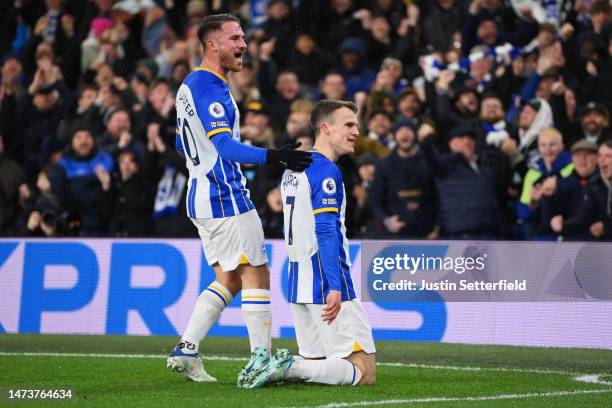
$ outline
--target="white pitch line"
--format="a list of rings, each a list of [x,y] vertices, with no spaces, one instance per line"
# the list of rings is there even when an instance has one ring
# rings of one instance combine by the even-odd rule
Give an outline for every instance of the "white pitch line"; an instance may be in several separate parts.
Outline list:
[[[464,366],[433,365],[412,363],[386,362],[377,362],[378,366],[399,367],[428,369],[441,370],[474,371],[518,372],[523,373],[564,375],[578,376],[591,374],[558,370],[534,369],[527,369],[507,367],[486,367]],[[167,357],[167,355],[159,354],[122,354],[100,353],[70,353],[48,352],[0,352],[0,356],[18,356],[41,357],[67,357],[112,358],[141,359],[162,359]],[[247,361],[247,358],[234,357],[211,355],[203,355],[204,360],[219,361]],[[606,376],[606,373],[601,374]]]
[[[594,375],[585,375],[574,377],[575,381],[604,385],[612,386],[612,381],[605,381],[600,378],[604,375],[600,374],[596,374]]]
[[[122,354],[100,353],[69,353],[47,352],[41,352],[37,353],[29,352],[0,352],[0,356],[16,356],[39,357],[69,357],[102,358],[115,358],[138,359],[162,359],[167,357],[167,355],[157,354]],[[221,356],[204,356],[204,359],[216,361],[247,361],[248,359],[244,358]]]
[[[551,397],[607,393],[612,392],[612,388],[606,389],[563,391],[517,394],[503,394],[486,396],[464,397],[430,397],[414,399],[398,399],[371,401],[363,401],[348,403],[334,403],[316,406],[310,408],[338,408],[358,406],[429,403],[442,402],[481,401]],[[525,369],[505,367],[480,367],[433,365],[406,363],[392,363],[378,362],[377,365],[383,366],[466,371],[489,371],[535,373],[542,374],[573,375],[576,381],[584,382],[602,385],[612,385],[612,383],[601,379],[605,374],[582,374],[559,370]],[[116,358],[137,359],[162,359],[167,355],[157,354],[121,354],[99,353],[72,353],[42,352],[38,353],[28,352],[0,352],[0,356],[64,357]],[[208,360],[219,361],[247,361],[243,358],[211,355],[204,358]]]
[[[408,404],[446,402],[477,401],[484,401],[534,398],[567,396],[593,394],[607,393],[611,393],[612,389],[597,389],[595,390],[556,391],[536,393],[514,394],[504,394],[484,396],[466,397],[429,397],[413,399],[396,399],[372,401],[363,401],[347,403],[332,403],[323,405],[304,407],[287,407],[290,408],[339,408],[360,406],[383,405]]]
[[[419,368],[430,369],[456,370],[459,371],[488,371],[511,372],[531,373],[538,374],[574,375],[581,375],[582,373],[559,370],[535,369],[526,369],[507,367],[485,367],[463,366],[432,365],[411,363],[376,363],[379,365],[397,367]]]

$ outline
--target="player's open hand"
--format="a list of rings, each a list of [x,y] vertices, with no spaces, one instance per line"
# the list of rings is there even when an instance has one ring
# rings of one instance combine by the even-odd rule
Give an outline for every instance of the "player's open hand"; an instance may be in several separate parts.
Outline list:
[[[301,172],[308,168],[312,162],[311,153],[297,150],[301,144],[300,142],[285,145],[278,149],[267,149],[266,164],[279,164],[288,169],[295,171]]]
[[[332,323],[335,320],[341,309],[341,291],[330,290],[327,296],[326,300],[326,304],[323,310],[322,317],[324,322],[327,322],[328,325]]]

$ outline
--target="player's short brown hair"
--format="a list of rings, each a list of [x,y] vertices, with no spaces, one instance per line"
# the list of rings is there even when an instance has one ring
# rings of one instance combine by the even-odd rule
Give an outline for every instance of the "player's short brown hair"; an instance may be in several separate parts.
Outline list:
[[[346,108],[350,110],[355,113],[357,113],[357,107],[354,103],[349,101],[335,100],[320,100],[315,106],[311,115],[311,125],[316,135],[318,135],[320,126],[324,121],[328,119],[331,114],[338,110],[342,108]]]
[[[234,15],[225,13],[226,14],[220,14],[210,15],[203,18],[198,28],[197,32],[198,38],[205,49],[205,42],[207,35],[211,32],[220,30],[223,24],[227,22],[235,22],[240,24],[240,20]]]

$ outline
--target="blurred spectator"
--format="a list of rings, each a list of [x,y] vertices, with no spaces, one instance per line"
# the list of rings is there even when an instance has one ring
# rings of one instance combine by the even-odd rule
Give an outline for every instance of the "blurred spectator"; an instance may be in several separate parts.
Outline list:
[[[517,150],[512,156],[512,160],[513,166],[522,179],[530,166],[534,167],[540,156],[538,145],[539,134],[544,130],[553,126],[553,122],[552,111],[548,102],[541,99],[531,99],[521,109],[518,121],[518,130],[512,135],[517,145]]]
[[[367,137],[378,141],[389,150],[394,149],[395,143],[391,131],[393,118],[387,111],[379,109],[371,113],[367,122]]]
[[[284,127],[286,121],[289,115],[291,103],[300,97],[300,83],[295,72],[291,71],[283,71],[278,75],[275,87],[276,91],[270,99],[271,113],[272,117],[277,124]]]
[[[392,54],[394,42],[393,33],[389,22],[383,15],[375,15],[370,18],[369,25],[369,34],[367,38],[368,45],[367,52],[367,67],[373,70],[378,70],[386,56]]]
[[[45,168],[38,175],[35,186],[29,185],[25,185],[19,190],[24,199],[20,201],[19,215],[17,220],[16,229],[18,235],[23,236],[46,236],[75,235],[79,225],[80,221],[69,212],[64,210],[59,200],[52,191],[49,178],[50,168]]]
[[[601,145],[606,140],[612,139],[612,134],[610,131],[609,114],[606,108],[599,102],[590,102],[580,109],[580,120],[583,137],[588,141],[597,145]]]
[[[411,121],[417,128],[424,122],[433,123],[432,119],[425,115],[423,111],[423,104],[414,88],[410,87],[404,89],[399,95],[397,101],[397,106],[398,114],[396,119],[397,123],[407,120]]]
[[[318,99],[326,99],[343,100],[347,100],[348,98],[346,94],[347,90],[345,81],[342,75],[337,72],[333,71],[326,74],[322,80],[320,84],[320,94]]]
[[[587,193],[578,209],[576,213],[572,218],[562,221],[561,225],[563,232],[571,233],[588,229],[591,239],[605,240],[610,241],[612,238],[612,141],[608,140],[599,147],[598,163],[599,167],[599,172],[590,179],[587,189]]]
[[[0,73],[1,78],[0,87],[0,98],[2,101],[6,97],[11,95],[18,94],[22,91],[21,74],[22,76],[22,65],[18,59],[9,55],[2,61],[2,65]]]
[[[145,74],[137,72],[132,77],[127,88],[125,85],[124,80],[120,79],[113,79],[114,82],[112,88],[116,89],[119,97],[119,105],[127,108],[130,112],[135,113],[140,112],[145,105],[150,91],[151,82]],[[117,86],[118,83],[120,87]]]
[[[538,25],[536,21],[532,19],[526,20],[516,18],[512,10],[505,5],[503,1],[499,0],[472,0],[468,9],[465,19],[462,36],[462,49],[465,56],[476,45],[481,44],[491,47],[508,42],[520,46],[524,46],[538,34]]]
[[[479,95],[474,89],[463,85],[451,91],[450,85],[455,77],[455,72],[448,70],[443,70],[435,84],[436,90],[436,94],[435,117],[442,135],[445,135],[448,130],[457,126],[472,127],[477,128],[479,106]]]
[[[80,221],[79,236],[102,236],[107,234],[111,207],[111,174],[113,167],[113,159],[108,153],[97,150],[93,136],[87,128],[80,128],[75,131],[69,145],[56,164],[49,175],[52,191],[66,210],[76,215]]]
[[[290,51],[288,59],[285,66],[296,73],[304,89],[307,94],[314,94],[319,82],[329,70],[333,67],[334,63],[333,57],[325,51],[319,49],[312,35],[307,32],[302,32],[297,35],[293,49]]]
[[[457,79],[467,85],[475,88],[480,93],[490,89],[494,80],[494,74],[493,69],[495,65],[493,59],[490,57],[486,56],[487,48],[482,46],[478,46],[471,49],[471,54],[477,54],[481,53],[484,55],[479,58],[470,57],[471,64],[470,62],[469,76],[462,78],[460,75]]]
[[[493,172],[483,164],[475,153],[476,141],[476,133],[473,129],[462,127],[455,127],[448,133],[449,154],[439,154],[434,146],[432,133],[421,131],[418,136],[425,157],[428,165],[436,176],[436,183],[439,200],[439,220],[441,237],[448,239],[494,239],[499,236],[498,207],[495,189],[495,178]]]
[[[120,154],[118,164],[118,171],[113,173],[112,185],[113,207],[110,222],[110,235],[116,237],[146,237],[151,235],[154,230],[152,215],[155,193],[155,186],[141,170],[141,164],[135,154],[128,150]]]
[[[372,90],[386,92],[394,97],[398,96],[401,91],[407,87],[408,83],[403,77],[403,65],[399,59],[388,57],[383,60]]]
[[[77,104],[75,110],[61,120],[58,126],[56,135],[59,145],[63,147],[69,143],[75,129],[89,126],[93,135],[101,134],[103,130],[102,125],[102,117],[99,108],[96,104],[98,97],[98,87],[93,84],[82,86],[79,91]]]
[[[0,3],[0,56],[4,56],[10,53],[19,54],[23,48],[27,40],[29,30],[33,22],[32,17],[34,13],[31,7],[25,7],[24,3],[19,1],[5,1]]]
[[[137,139],[132,130],[131,119],[128,111],[122,108],[119,108],[108,111],[104,116],[104,121],[106,128],[105,132],[99,138],[97,144],[100,149],[110,154],[116,163],[121,152],[128,150],[132,151],[142,160],[144,156],[144,144]]]
[[[437,207],[434,176],[429,167],[417,143],[416,127],[410,120],[403,120],[394,127],[394,134],[396,146],[386,158],[380,160],[376,168],[376,174],[368,193],[368,203],[382,230],[382,236],[390,238],[437,238],[435,226]]]
[[[580,139],[581,130],[577,117],[577,109],[576,94],[572,88],[566,85],[562,76],[557,78],[551,86],[551,94],[548,100],[552,111],[555,127],[560,131],[563,136],[564,145],[571,146]]]
[[[608,23],[607,27],[607,38],[604,42],[604,47],[607,52],[602,52],[603,56],[593,61],[590,65],[587,63],[587,69],[588,77],[586,86],[590,88],[592,98],[599,101],[604,104],[608,112],[612,111],[612,92],[609,91],[612,89],[612,76],[606,73],[612,72],[612,23]]]
[[[288,61],[290,52],[294,49],[296,34],[296,22],[292,10],[291,2],[287,0],[270,0],[268,3],[267,19],[262,28],[263,33],[259,36],[265,41],[274,40],[275,48],[272,56],[281,70],[288,68],[285,64]]]
[[[372,138],[366,135],[360,134],[355,143],[355,147],[354,154],[355,158],[359,158],[362,154],[370,153],[374,155],[379,158],[383,158],[387,156],[389,152],[387,148],[378,140]]]
[[[19,200],[24,200],[26,194],[23,189],[28,187],[24,184],[26,180],[24,171],[20,165],[5,155],[3,138],[0,135],[0,174],[3,174],[0,178],[0,236],[8,236],[13,234],[13,225],[15,221]]]
[[[112,67],[109,63],[103,62],[95,66],[97,67],[93,71],[94,75],[95,73],[94,80],[97,86],[101,88],[113,85],[113,81],[115,77],[115,73]]]
[[[174,237],[197,237],[190,219],[186,215],[186,201],[188,174],[183,154],[169,147],[171,144],[164,141],[160,134],[160,124],[151,122],[147,129],[147,144],[145,153],[144,168],[142,169],[144,178],[156,184],[156,192],[153,212],[155,236]]]
[[[30,180],[34,179],[40,169],[45,165],[51,154],[60,147],[55,136],[56,130],[61,119],[66,116],[72,107],[72,96],[66,84],[63,80],[61,72],[58,66],[53,64],[49,58],[43,57],[37,61],[38,68],[31,84],[18,102],[17,113],[17,120],[21,127],[24,159],[23,163]]]
[[[430,9],[428,14],[423,18],[422,30],[423,46],[427,49],[445,51],[449,49],[463,28],[463,11],[459,2],[454,0],[436,0]]]
[[[551,195],[552,185],[556,184],[556,177],[566,177],[570,175],[574,168],[570,154],[562,148],[564,148],[561,134],[555,128],[548,128],[541,131],[537,137],[539,157],[534,166],[529,168],[524,178],[520,199],[517,205],[517,216],[524,229],[525,237],[535,240],[551,240],[555,238],[550,232],[548,220],[544,220],[544,215],[540,205],[543,195]]]
[[[61,69],[62,75],[69,86],[74,87],[78,82],[80,53],[79,51],[80,45],[75,35],[75,28],[74,17],[62,10],[62,0],[45,0],[46,7],[45,14],[39,17],[33,29],[32,34],[26,43],[21,55],[27,82],[31,81],[36,69],[36,62],[43,57],[47,58]]]
[[[396,29],[401,23],[401,21],[404,17],[406,12],[404,3],[400,1],[390,0],[374,0],[372,6],[372,11],[374,15],[381,15],[385,17],[393,29]]]
[[[104,118],[108,113],[121,107],[122,103],[121,97],[121,93],[114,84],[99,87],[98,94],[95,104],[99,108],[99,113],[102,118],[101,125],[105,126],[104,122]]]
[[[591,239],[590,233],[586,227],[581,230],[573,230],[570,222],[569,229],[564,227],[564,220],[572,219],[578,211],[582,204],[587,191],[589,180],[597,171],[597,156],[598,150],[597,146],[585,140],[575,142],[570,151],[574,168],[571,174],[565,177],[556,177],[548,190],[543,192],[542,207],[544,220],[548,222],[552,231],[557,234],[565,240],[587,240]]]
[[[373,112],[382,111],[389,115],[392,119],[396,114],[396,110],[394,100],[390,92],[384,91],[380,91],[372,89],[369,96],[367,96],[367,100],[366,109],[362,110],[363,118],[368,119]]]
[[[351,98],[358,92],[365,92],[369,91],[371,85],[375,79],[375,72],[364,66],[364,61],[366,57],[364,52],[366,44],[361,38],[348,37],[338,46],[339,62],[337,69],[343,76],[347,87],[347,95]]]
[[[282,238],[283,230],[283,222],[282,199],[279,187],[274,187],[267,192],[266,197],[266,201],[264,205],[259,207],[264,209],[257,210],[261,218],[265,236],[272,238]]]
[[[208,13],[208,8],[206,2],[203,0],[189,0],[186,5],[185,14],[188,22],[192,22],[199,23]]]
[[[134,113],[134,127],[136,137],[143,143],[146,139],[146,135],[147,127],[152,123],[158,123],[160,126],[161,137],[165,140],[171,140],[175,135],[176,121],[175,119],[176,115],[174,111],[175,107],[175,97],[167,80],[161,78],[154,81],[150,87],[143,108]]]
[[[147,83],[152,83],[157,77],[159,73],[159,66],[155,60],[151,58],[144,58],[139,60],[138,60],[136,64],[135,73],[140,75],[145,78]]]
[[[307,133],[311,133],[310,122],[310,116],[313,109],[313,103],[306,99],[298,99],[291,104],[289,116],[284,129],[279,138],[277,145],[281,146],[285,144],[295,142],[300,134]]]
[[[362,17],[367,19],[363,9],[357,10],[356,3],[358,2],[354,0],[336,0],[324,1],[318,0],[300,2],[301,11],[306,17],[309,31],[317,34],[317,43],[331,53],[335,52],[338,45],[346,39],[350,37],[361,37],[364,33],[362,26]]]
[[[480,129],[481,128],[484,135],[484,143],[500,148],[506,141],[510,139],[510,134],[506,129],[508,125],[505,121],[505,112],[501,100],[494,94],[487,94],[482,97],[479,116],[481,123]],[[513,144],[516,148],[516,143]]]
[[[17,101],[21,99],[23,88],[20,79],[22,72],[22,66],[17,58],[10,56],[3,61],[0,71],[1,78],[0,83],[0,136],[3,137],[4,149],[4,154],[19,163],[23,163],[23,146],[21,142],[22,137],[19,133],[19,124],[17,120]]]
[[[251,101],[245,105],[245,109],[243,112],[243,124],[241,127],[240,132],[243,138],[255,146],[267,148],[275,148],[275,132],[272,126],[270,115],[265,105],[259,101]]]
[[[363,237],[371,237],[376,234],[376,230],[374,220],[374,215],[369,204],[370,190],[374,182],[377,169],[378,159],[371,153],[365,153],[359,158],[355,164],[356,169],[355,182],[352,188],[352,192],[351,196],[354,200],[353,208],[349,213],[351,217],[352,236]]]
[[[161,51],[155,59],[156,64],[159,68],[159,76],[171,80],[177,63],[182,62],[186,64],[188,71],[191,71],[191,62],[193,57],[187,41],[182,40],[178,40],[171,44],[167,41],[162,41],[161,45]]]
[[[476,144],[476,152],[482,165],[491,170],[494,175],[500,225],[500,236],[505,239],[511,236],[512,225],[515,219],[515,205],[513,201],[518,195],[518,188],[510,189],[513,175],[510,159],[517,155],[517,142],[510,137],[510,126],[506,123],[504,109],[500,98],[494,93],[483,93],[479,117],[475,131],[477,135]]]
[[[610,26],[609,26],[612,9],[612,7],[608,1],[604,0],[596,0],[590,4],[591,26],[590,31],[598,37],[598,45],[600,46],[604,44],[603,40],[606,40],[605,35],[609,34]]]

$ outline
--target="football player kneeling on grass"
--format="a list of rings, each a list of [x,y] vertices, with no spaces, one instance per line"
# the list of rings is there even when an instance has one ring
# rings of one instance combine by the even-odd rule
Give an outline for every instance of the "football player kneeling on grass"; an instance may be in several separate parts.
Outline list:
[[[375,348],[370,325],[362,305],[356,297],[350,273],[349,248],[344,225],[346,201],[341,172],[334,163],[341,155],[353,153],[355,141],[358,135],[357,108],[352,102],[324,100],[317,104],[312,114],[311,123],[316,132],[316,142],[312,152],[313,164],[302,173],[286,170],[281,185],[284,215],[284,235],[289,257],[288,295],[295,324],[296,335],[300,356],[293,356],[287,349],[278,350],[267,365],[258,370],[254,370],[245,381],[245,388],[254,388],[278,381],[299,381],[338,385],[363,385],[376,383]]]

